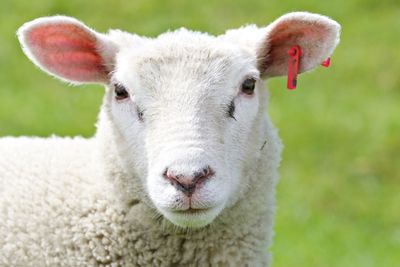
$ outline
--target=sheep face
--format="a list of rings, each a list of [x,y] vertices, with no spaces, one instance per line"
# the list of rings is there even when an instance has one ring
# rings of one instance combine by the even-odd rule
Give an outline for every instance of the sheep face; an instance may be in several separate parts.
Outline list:
[[[283,16],[268,26],[261,28],[250,26],[228,31],[223,35],[215,37],[182,29],[163,34],[153,40],[118,31],[112,31],[107,34],[97,33],[75,19],[61,16],[36,19],[23,25],[17,33],[26,55],[45,72],[72,83],[100,83],[108,86],[102,112],[108,114],[111,122],[109,131],[116,133],[113,138],[123,163],[123,169],[131,177],[139,177],[147,196],[158,211],[176,225],[184,227],[202,227],[212,222],[223,209],[230,209],[251,186],[249,166],[256,170],[256,161],[265,138],[261,134],[266,97],[261,78],[285,75],[287,71],[288,50],[295,45],[301,47],[300,73],[318,66],[332,52],[339,40],[340,26],[329,18],[304,12],[295,12]]]
[[[187,227],[197,227],[207,225],[220,213],[223,208],[235,202],[240,192],[244,190],[248,183],[242,171],[251,138],[251,130],[259,110],[259,102],[262,83],[259,78],[260,74],[257,68],[255,56],[238,47],[214,37],[184,30],[164,34],[154,40],[147,40],[138,51],[127,47],[121,49],[117,56],[116,67],[108,93],[108,98],[114,120],[125,141],[119,144],[125,152],[123,157],[129,162],[125,165],[140,170],[140,175],[151,199],[157,209],[166,217],[177,225]],[[121,90],[125,91],[123,99],[118,96]]]

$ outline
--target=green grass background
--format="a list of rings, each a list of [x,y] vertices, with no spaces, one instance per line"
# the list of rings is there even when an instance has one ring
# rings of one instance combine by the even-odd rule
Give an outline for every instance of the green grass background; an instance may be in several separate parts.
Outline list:
[[[278,201],[274,243],[271,249],[275,267],[306,266],[339,267],[400,266],[400,78],[400,2],[396,0],[348,0],[326,1],[319,0],[303,1],[272,0],[208,1],[156,1],[150,0],[120,1],[40,0],[34,1],[2,0],[0,11],[0,135],[76,135],[91,136],[95,131],[94,125],[104,89],[97,86],[70,87],[46,75],[33,66],[23,54],[15,37],[15,31],[22,23],[40,16],[63,14],[77,17],[99,31],[106,31],[109,27],[122,29],[144,35],[155,36],[164,31],[182,26],[215,34],[249,23],[266,24],[282,14],[291,11],[303,10],[326,14],[342,24],[342,40],[334,54],[330,69],[321,68],[300,77],[297,91],[286,91],[284,77],[268,81],[271,94],[270,112],[285,145],[277,197]]]

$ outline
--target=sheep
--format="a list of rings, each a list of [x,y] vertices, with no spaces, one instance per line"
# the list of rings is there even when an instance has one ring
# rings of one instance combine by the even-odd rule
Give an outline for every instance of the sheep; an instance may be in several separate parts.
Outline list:
[[[98,118],[96,134],[91,138],[73,137],[4,137],[0,139],[0,266],[267,266],[270,262],[269,246],[271,242],[275,199],[274,195],[282,146],[276,130],[267,113],[269,95],[262,80],[286,74],[287,68],[287,51],[296,44],[302,49],[299,71],[304,72],[313,69],[332,53],[339,41],[340,25],[326,16],[302,12],[285,14],[266,27],[246,26],[214,36],[182,28],[164,33],[155,38],[147,38],[117,30],[102,34],[91,29],[76,19],[64,16],[38,18],[23,25],[17,34],[24,52],[33,63],[45,72],[71,84],[93,83],[105,85],[105,94]]]

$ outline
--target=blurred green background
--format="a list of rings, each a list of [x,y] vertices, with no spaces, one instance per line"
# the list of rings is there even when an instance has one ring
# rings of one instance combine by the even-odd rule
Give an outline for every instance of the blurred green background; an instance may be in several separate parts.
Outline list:
[[[302,10],[328,15],[343,25],[341,42],[332,58],[332,65],[329,69],[321,68],[300,77],[297,91],[286,91],[284,77],[267,82],[271,92],[270,112],[285,145],[277,197],[278,201],[274,243],[271,248],[275,267],[306,266],[339,267],[400,266],[400,61],[400,2],[396,0],[284,1],[280,0],[200,1],[154,1],[150,0],[122,1],[39,0],[35,1],[2,0],[0,12],[0,135],[76,135],[91,136],[94,132],[94,126],[103,91],[100,86],[83,86],[72,88],[46,75],[33,66],[23,54],[14,33],[21,24],[36,17],[57,14],[75,16],[99,31],[105,31],[109,28],[117,28],[153,37],[167,30],[183,26],[215,34],[249,23],[264,25],[286,12]]]

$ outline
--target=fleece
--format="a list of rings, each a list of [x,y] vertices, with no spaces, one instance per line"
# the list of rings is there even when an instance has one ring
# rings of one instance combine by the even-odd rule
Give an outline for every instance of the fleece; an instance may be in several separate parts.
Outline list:
[[[268,246],[271,240],[274,206],[274,193],[281,148],[280,142],[276,132],[265,115],[259,118],[261,131],[255,133],[266,137],[266,142],[251,165],[245,169],[246,175],[251,176],[251,186],[243,197],[244,201],[238,201],[235,205],[223,211],[211,225],[198,229],[184,229],[176,227],[163,217],[158,215],[151,203],[143,194],[128,202],[121,198],[120,187],[113,181],[126,179],[124,171],[120,169],[118,156],[111,140],[104,140],[113,133],[101,125],[109,123],[106,119],[99,122],[99,132],[95,137],[87,139],[79,137],[71,138],[52,137],[48,138],[9,137],[0,139],[0,257],[0,266],[266,266],[269,260]],[[103,127],[105,133],[101,133]]]

